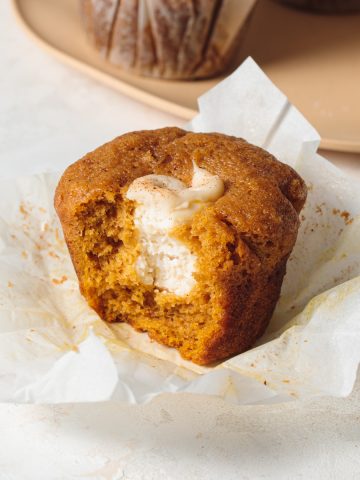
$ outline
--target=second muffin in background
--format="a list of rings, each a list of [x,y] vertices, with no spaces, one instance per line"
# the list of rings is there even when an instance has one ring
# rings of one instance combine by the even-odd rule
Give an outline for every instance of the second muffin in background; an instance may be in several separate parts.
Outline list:
[[[243,33],[256,0],[80,0],[82,16],[89,39],[102,56],[112,63],[132,72],[142,75],[170,79],[194,79],[214,76],[224,71],[228,65]]]

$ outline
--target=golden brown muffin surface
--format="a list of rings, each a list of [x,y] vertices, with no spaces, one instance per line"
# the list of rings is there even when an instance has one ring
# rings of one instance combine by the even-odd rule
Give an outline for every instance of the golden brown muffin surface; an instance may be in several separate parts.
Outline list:
[[[303,181],[292,168],[277,161],[273,156],[241,139],[220,134],[189,133],[176,127],[125,134],[89,153],[66,170],[59,183],[55,197],[55,206],[62,224],[66,241],[79,279],[81,291],[91,307],[106,321],[125,321],[142,331],[147,331],[152,338],[166,345],[177,348],[184,357],[200,364],[208,364],[249,349],[265,330],[278,299],[287,261],[295,242],[299,224],[298,215],[305,201],[306,189]],[[195,214],[190,224],[178,227],[173,232],[174,237],[183,242],[197,258],[196,285],[188,295],[181,297],[141,282],[133,266],[139,254],[138,234],[133,221],[135,203],[126,199],[126,190],[134,179],[152,173],[174,176],[189,186],[192,177],[193,163],[220,177],[226,186],[224,195]]]
[[[207,0],[91,0],[79,0],[83,22],[88,37],[93,45],[110,63],[140,75],[171,79],[186,79],[211,77],[225,71],[238,48],[250,19],[252,9],[255,4],[255,0],[249,0],[239,6],[237,1]]]

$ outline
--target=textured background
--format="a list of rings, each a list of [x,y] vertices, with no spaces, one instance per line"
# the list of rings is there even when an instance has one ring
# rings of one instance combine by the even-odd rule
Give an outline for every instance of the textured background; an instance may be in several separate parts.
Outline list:
[[[360,479],[360,377],[353,395],[346,399],[320,399],[316,401],[269,406],[238,407],[225,404],[214,398],[179,395],[166,395],[145,406],[136,407],[114,404],[50,406],[0,404],[0,480],[58,480],[67,479],[123,480],[252,479]],[[60,64],[36,48],[24,35],[15,23],[7,0],[0,1],[0,176],[5,177],[42,171],[60,170],[91,149],[125,131],[174,125],[183,126],[182,121],[133,101]],[[360,155],[325,154],[334,162],[360,178]]]

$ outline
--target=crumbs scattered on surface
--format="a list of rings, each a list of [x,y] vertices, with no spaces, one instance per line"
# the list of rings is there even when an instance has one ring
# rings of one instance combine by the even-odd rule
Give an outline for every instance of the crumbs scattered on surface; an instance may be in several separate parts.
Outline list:
[[[60,231],[53,223],[53,221],[43,217],[49,213],[46,209],[40,206],[34,206],[29,203],[24,201],[19,204],[18,210],[21,215],[21,227],[22,233],[20,236],[20,242],[23,233],[32,243],[32,249],[28,249],[28,252],[19,252],[22,258],[28,258],[32,250],[38,253],[33,256],[34,263],[39,263],[40,256],[47,255],[58,260],[61,258],[56,252],[58,247],[62,248],[65,247],[65,243]],[[15,234],[11,234],[11,238],[17,241],[18,239]]]
[[[19,210],[21,214],[25,217],[28,217],[29,213],[24,204],[25,203],[21,203],[19,207]]]
[[[60,233],[58,228],[55,228],[55,238],[57,242],[61,245],[65,245],[65,242],[61,234]]]
[[[333,208],[332,213],[335,215],[339,215],[344,221],[345,225],[349,225],[349,224],[353,223],[353,219],[348,211],[342,211],[339,209]]]
[[[46,222],[44,222],[41,226],[41,231],[43,232],[47,232],[51,230],[48,223]]]
[[[285,379],[283,380],[282,381],[282,382],[287,384],[291,382],[289,381],[291,380]]]
[[[14,284],[10,281],[8,281],[8,288],[13,288],[14,286]]]
[[[357,267],[357,263],[353,264],[348,265],[340,271],[339,275],[333,277],[333,285],[337,285],[352,278],[353,272],[355,267],[356,268]]]
[[[313,232],[321,226],[321,223],[319,226],[319,223],[315,222],[317,223],[310,223],[306,224],[304,231],[304,234],[309,234],[309,232]]]
[[[350,213],[346,211],[342,211],[344,212],[341,212],[340,216],[344,219],[345,224],[348,225],[352,223],[353,223],[353,218],[350,217]]]
[[[318,205],[316,205],[315,210],[316,213],[320,215],[323,215],[323,208],[325,205],[324,201],[323,203],[322,203]]]
[[[54,278],[53,277],[52,282],[54,285],[58,285],[62,284],[68,280],[68,277],[65,275],[64,275],[59,279]]]

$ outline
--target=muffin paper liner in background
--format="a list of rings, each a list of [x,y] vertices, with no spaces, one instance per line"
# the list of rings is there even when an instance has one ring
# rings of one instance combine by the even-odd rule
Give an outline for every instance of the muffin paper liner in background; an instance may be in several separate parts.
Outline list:
[[[120,0],[80,0],[83,23],[89,39],[102,56],[114,64],[141,75],[172,79],[186,79],[210,77],[222,72],[228,67],[234,52],[245,32],[256,0]]]
[[[126,324],[106,324],[89,308],[79,292],[78,284],[53,206],[54,189],[61,174],[46,174],[1,181],[0,226],[0,401],[38,403],[87,402],[118,400],[133,404],[145,402],[164,392],[185,392],[214,395],[239,404],[264,404],[324,395],[347,396],[352,390],[360,358],[360,208],[359,185],[316,153],[319,142],[318,134],[270,81],[250,57],[230,76],[199,99],[199,114],[189,125],[195,131],[216,131],[239,136],[270,151],[282,161],[293,166],[305,180],[309,190],[307,202],[301,214],[301,226],[296,245],[289,261],[280,299],[268,330],[255,348],[213,367],[201,367],[182,359],[176,351],[151,341],[145,333],[138,333]]]

